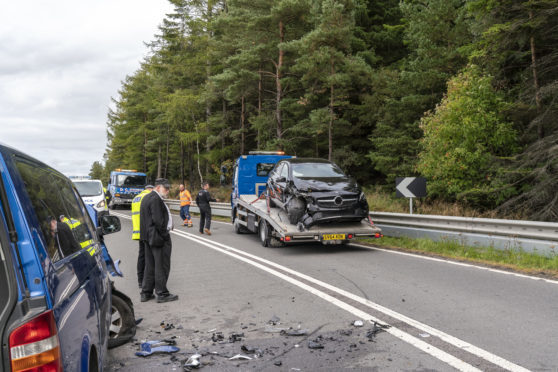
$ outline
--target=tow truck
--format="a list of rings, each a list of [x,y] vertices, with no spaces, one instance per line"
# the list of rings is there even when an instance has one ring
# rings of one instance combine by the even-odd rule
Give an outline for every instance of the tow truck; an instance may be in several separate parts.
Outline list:
[[[375,226],[369,217],[358,222],[330,222],[311,226],[302,230],[297,225],[289,223],[288,215],[280,208],[271,206],[266,188],[266,183],[269,173],[278,161],[282,159],[295,157],[280,152],[252,151],[247,155],[242,155],[235,161],[231,201],[231,218],[234,232],[238,234],[249,233],[257,233],[263,247],[309,242],[318,242],[324,244],[345,244],[356,238],[362,237],[381,238],[381,229]]]
[[[122,169],[118,168],[111,172],[108,186],[109,200],[108,209],[114,209],[120,205],[130,206],[135,196],[139,193],[144,190],[147,183],[147,174],[133,170]]]

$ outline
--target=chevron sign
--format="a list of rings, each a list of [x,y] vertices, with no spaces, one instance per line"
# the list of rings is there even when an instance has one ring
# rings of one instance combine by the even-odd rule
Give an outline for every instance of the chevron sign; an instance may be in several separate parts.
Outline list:
[[[396,196],[399,197],[415,198],[420,197],[424,197],[427,195],[426,190],[426,179],[422,177],[396,177]]]

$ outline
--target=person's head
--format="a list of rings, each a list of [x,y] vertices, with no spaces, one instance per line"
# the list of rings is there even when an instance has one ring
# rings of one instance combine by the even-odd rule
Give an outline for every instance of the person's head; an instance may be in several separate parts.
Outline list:
[[[162,178],[158,178],[155,182],[155,188],[154,188],[162,197],[167,198],[169,194],[170,186],[169,181],[166,179]]]
[[[181,192],[185,190],[183,189],[185,189],[183,184],[180,184],[179,187],[179,191]]]
[[[145,190],[150,191],[152,191],[154,187],[153,185],[149,184],[145,186]]]
[[[202,184],[202,189],[207,190],[211,187],[210,186],[209,182],[205,181]]]

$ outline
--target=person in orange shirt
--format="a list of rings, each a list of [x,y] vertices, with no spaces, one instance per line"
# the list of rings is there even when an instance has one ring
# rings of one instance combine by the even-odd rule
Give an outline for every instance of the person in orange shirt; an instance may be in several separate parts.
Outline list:
[[[192,200],[190,192],[186,190],[183,184],[179,184],[180,209],[180,215],[183,221],[183,226],[193,227],[193,226],[189,210]]]

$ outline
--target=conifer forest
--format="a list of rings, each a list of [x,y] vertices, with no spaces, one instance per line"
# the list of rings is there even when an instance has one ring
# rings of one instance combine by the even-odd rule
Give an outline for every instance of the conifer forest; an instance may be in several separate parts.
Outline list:
[[[234,158],[253,150],[281,150],[298,157],[318,157],[332,160],[364,186],[378,185],[394,192],[395,177],[420,176],[427,178],[429,198],[461,203],[482,210],[497,210],[504,214],[520,210],[532,220],[554,221],[558,220],[558,0],[170,0],[174,10],[161,20],[158,32],[146,45],[147,56],[137,71],[130,71],[114,98],[107,120],[107,148],[103,161],[93,163],[90,174],[103,179],[116,167],[145,171],[152,179],[161,177],[198,186],[202,178],[218,183],[223,165],[230,180]]]

